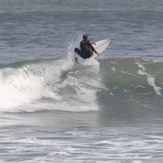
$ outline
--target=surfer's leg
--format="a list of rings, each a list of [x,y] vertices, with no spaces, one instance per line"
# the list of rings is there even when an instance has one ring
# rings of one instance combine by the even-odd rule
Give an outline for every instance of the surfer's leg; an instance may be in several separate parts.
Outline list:
[[[93,55],[89,52],[87,53],[86,54],[85,58],[89,58]]]
[[[85,59],[85,57],[84,53],[82,53],[80,49],[76,48],[75,47],[74,52],[77,53],[81,58]]]
[[[81,50],[79,48],[75,48],[74,51],[76,53],[80,55],[81,54]]]

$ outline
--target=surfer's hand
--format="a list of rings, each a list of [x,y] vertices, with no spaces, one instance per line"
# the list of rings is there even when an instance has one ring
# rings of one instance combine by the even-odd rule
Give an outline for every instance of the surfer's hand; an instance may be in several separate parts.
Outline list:
[[[96,53],[99,57],[99,54],[96,50]]]

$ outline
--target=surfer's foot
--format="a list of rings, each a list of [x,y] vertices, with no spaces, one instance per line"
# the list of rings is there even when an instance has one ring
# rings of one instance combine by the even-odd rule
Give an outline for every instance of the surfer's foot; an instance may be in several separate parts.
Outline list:
[[[74,52],[77,52],[77,48],[74,48]]]
[[[78,60],[76,56],[75,59],[75,63],[78,63]]]

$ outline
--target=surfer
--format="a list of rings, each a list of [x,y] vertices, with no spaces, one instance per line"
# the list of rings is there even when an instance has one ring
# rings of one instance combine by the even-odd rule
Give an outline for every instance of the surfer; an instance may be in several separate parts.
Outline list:
[[[90,42],[89,38],[88,40],[88,36],[89,35],[85,34],[83,36],[83,39],[80,43],[80,50],[79,48],[75,48],[74,51],[75,52],[81,57],[84,59],[90,58],[93,54],[94,51],[98,56],[99,54],[95,49]]]

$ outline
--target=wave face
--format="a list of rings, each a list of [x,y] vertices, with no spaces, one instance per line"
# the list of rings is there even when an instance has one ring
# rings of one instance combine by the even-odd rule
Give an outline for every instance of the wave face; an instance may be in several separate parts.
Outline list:
[[[9,112],[18,111],[31,112],[43,110],[53,110],[82,112],[83,111],[93,111],[101,109],[106,109],[114,107],[129,106],[135,108],[139,106],[144,108],[153,107],[161,108],[163,104],[162,99],[163,89],[162,91],[163,71],[163,63],[161,62],[146,61],[141,59],[120,59],[105,59],[98,61],[94,59],[90,60],[89,63],[84,66],[80,65],[74,65],[72,61],[65,59],[39,60],[20,62],[3,66],[0,69],[0,100],[1,98],[0,107],[1,111]]]
[[[163,67],[163,63],[161,62],[156,62],[148,60],[136,59],[131,58],[133,59],[107,59],[102,61],[101,64],[101,72],[105,83],[110,90],[114,94],[113,92],[117,92],[115,90],[121,91],[125,93],[125,92],[129,92],[138,94],[155,95],[162,96],[162,85],[163,73],[162,69]]]
[[[132,58],[121,59],[106,59],[101,61],[100,68],[101,77],[104,85],[105,85],[106,89],[98,93],[100,105],[104,111],[102,117],[111,118],[115,117],[116,119],[124,117],[126,119],[133,117],[138,117],[135,119],[139,119],[139,118],[148,120],[152,119],[152,117],[156,116],[161,118],[163,102],[162,100],[163,90],[163,62],[157,62],[150,60],[138,59]]]

